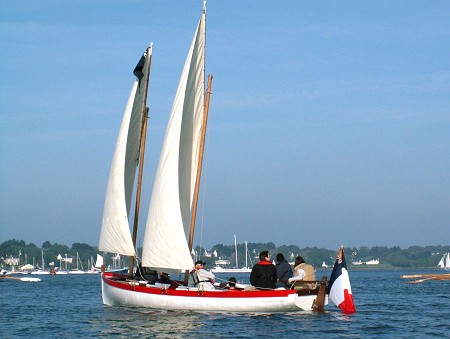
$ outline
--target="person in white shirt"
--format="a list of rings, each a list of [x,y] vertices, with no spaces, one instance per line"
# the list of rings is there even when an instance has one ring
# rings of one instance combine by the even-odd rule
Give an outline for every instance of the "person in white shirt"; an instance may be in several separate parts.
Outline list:
[[[204,267],[205,263],[203,261],[199,260],[195,262],[195,270],[191,273],[193,273],[193,278],[194,286],[198,287],[201,290],[214,290],[215,275],[212,273],[204,269]]]

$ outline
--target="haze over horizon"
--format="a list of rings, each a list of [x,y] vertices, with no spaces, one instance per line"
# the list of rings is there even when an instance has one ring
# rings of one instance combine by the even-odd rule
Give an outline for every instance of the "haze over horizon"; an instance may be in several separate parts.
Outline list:
[[[281,4],[264,0],[257,6],[249,0],[223,2],[210,0],[207,4],[207,72],[214,75],[195,245],[209,248],[216,244],[232,244],[235,233],[239,242],[274,242],[277,246],[290,245],[336,249],[342,244],[346,247],[449,245],[450,241],[450,49],[450,1],[305,2],[289,0]],[[154,173],[168,117],[184,60],[202,7],[202,1],[135,1],[131,4],[117,0],[89,2],[31,2],[7,0],[2,2],[0,16],[2,57],[1,61],[0,206],[0,243],[13,238],[40,245],[45,241],[70,245],[78,241],[97,246],[110,163],[124,108],[134,79],[132,72],[145,47],[152,41],[154,45],[149,95],[150,118],[145,162],[144,193],[138,243],[142,238]]]

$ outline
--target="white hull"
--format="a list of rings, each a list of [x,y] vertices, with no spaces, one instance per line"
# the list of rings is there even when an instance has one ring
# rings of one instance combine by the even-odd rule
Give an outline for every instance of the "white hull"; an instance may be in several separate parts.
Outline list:
[[[110,306],[121,306],[140,307],[167,310],[210,311],[216,312],[257,313],[290,312],[293,311],[311,311],[317,296],[316,294],[298,296],[296,292],[291,290],[251,291],[230,291],[226,290],[204,291],[200,291],[196,288],[166,289],[164,285],[140,286],[137,282],[125,283],[109,282],[111,280],[102,276],[102,291],[103,303]],[[325,296],[324,304],[328,304],[328,296]]]
[[[213,273],[249,273],[253,270],[250,268],[230,268],[230,269],[219,267],[214,267],[214,268],[210,270]]]
[[[37,270],[30,273],[33,275],[50,275],[50,272],[48,271],[43,271]]]
[[[10,276],[2,275],[1,277],[0,275],[0,279],[5,280],[10,280],[26,282],[39,282],[42,280],[39,278],[31,277],[27,277],[19,278]]]
[[[378,265],[380,263],[379,259],[373,259],[364,263],[367,265]]]

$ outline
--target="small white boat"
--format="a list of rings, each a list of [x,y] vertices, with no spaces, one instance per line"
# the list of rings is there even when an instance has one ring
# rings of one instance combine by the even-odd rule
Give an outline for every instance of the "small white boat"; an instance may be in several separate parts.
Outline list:
[[[252,268],[250,268],[249,269],[247,260],[248,256],[247,241],[245,241],[245,248],[246,258],[245,267],[239,268],[238,261],[238,255],[237,246],[236,235],[234,235],[235,250],[236,266],[233,268],[229,268],[218,265],[217,266],[217,261],[215,267],[211,269],[211,272],[216,274],[217,273],[231,273],[229,274],[236,273],[250,273],[252,270]]]
[[[68,270],[67,274],[72,275],[78,274],[79,275],[84,274],[87,272],[77,269],[73,269],[69,271]]]
[[[38,269],[33,271],[32,270],[31,275],[50,275],[50,273],[51,272],[47,271],[44,270]]]
[[[85,270],[79,269],[80,262],[79,258],[79,254],[77,251],[77,267],[68,271],[68,274],[76,274],[81,275],[79,274],[84,274],[87,272],[83,271]],[[81,266],[82,268],[82,263]]]
[[[249,273],[253,270],[250,268],[245,267],[241,268],[224,268],[220,266],[216,266],[210,270],[211,272],[216,274],[217,273]]]
[[[9,280],[27,282],[40,282],[41,280],[40,278],[32,277],[20,277],[22,278],[15,277],[8,275],[0,275],[0,280]]]
[[[378,265],[380,263],[379,259],[371,259],[373,260],[366,261],[365,264],[368,265]]]

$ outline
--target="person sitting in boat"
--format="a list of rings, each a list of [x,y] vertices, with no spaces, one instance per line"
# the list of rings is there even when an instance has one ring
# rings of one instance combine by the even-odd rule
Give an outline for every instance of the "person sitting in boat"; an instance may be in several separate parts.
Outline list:
[[[278,253],[276,257],[276,261],[277,281],[276,286],[277,288],[282,287],[286,287],[288,282],[288,279],[292,277],[293,275],[293,271],[291,265],[286,261],[284,256],[282,253]]]
[[[228,289],[231,290],[236,290],[236,282],[237,282],[235,277],[230,277],[228,280]]]
[[[194,286],[198,287],[201,290],[214,290],[215,275],[212,273],[204,269],[204,265],[207,265],[203,261],[199,260],[195,262],[195,269],[196,270],[192,271],[192,275]]]
[[[315,272],[313,266],[305,263],[304,259],[300,256],[295,258],[294,276],[288,280],[289,284],[293,284],[294,289],[312,289],[316,287],[316,282]]]
[[[262,251],[259,255],[259,262],[253,266],[250,276],[250,281],[251,285],[252,285],[258,289],[275,289],[275,285],[277,278],[277,274],[275,265],[273,265],[270,259],[270,255],[268,251]]]
[[[172,279],[171,281],[169,274],[164,272],[160,272],[159,282],[163,284],[170,284],[172,283]]]
[[[136,279],[143,279],[147,281],[152,284],[154,284],[158,278],[158,276],[157,271],[153,270],[148,267],[144,267],[143,268],[142,263],[139,263],[136,269],[135,276]]]

